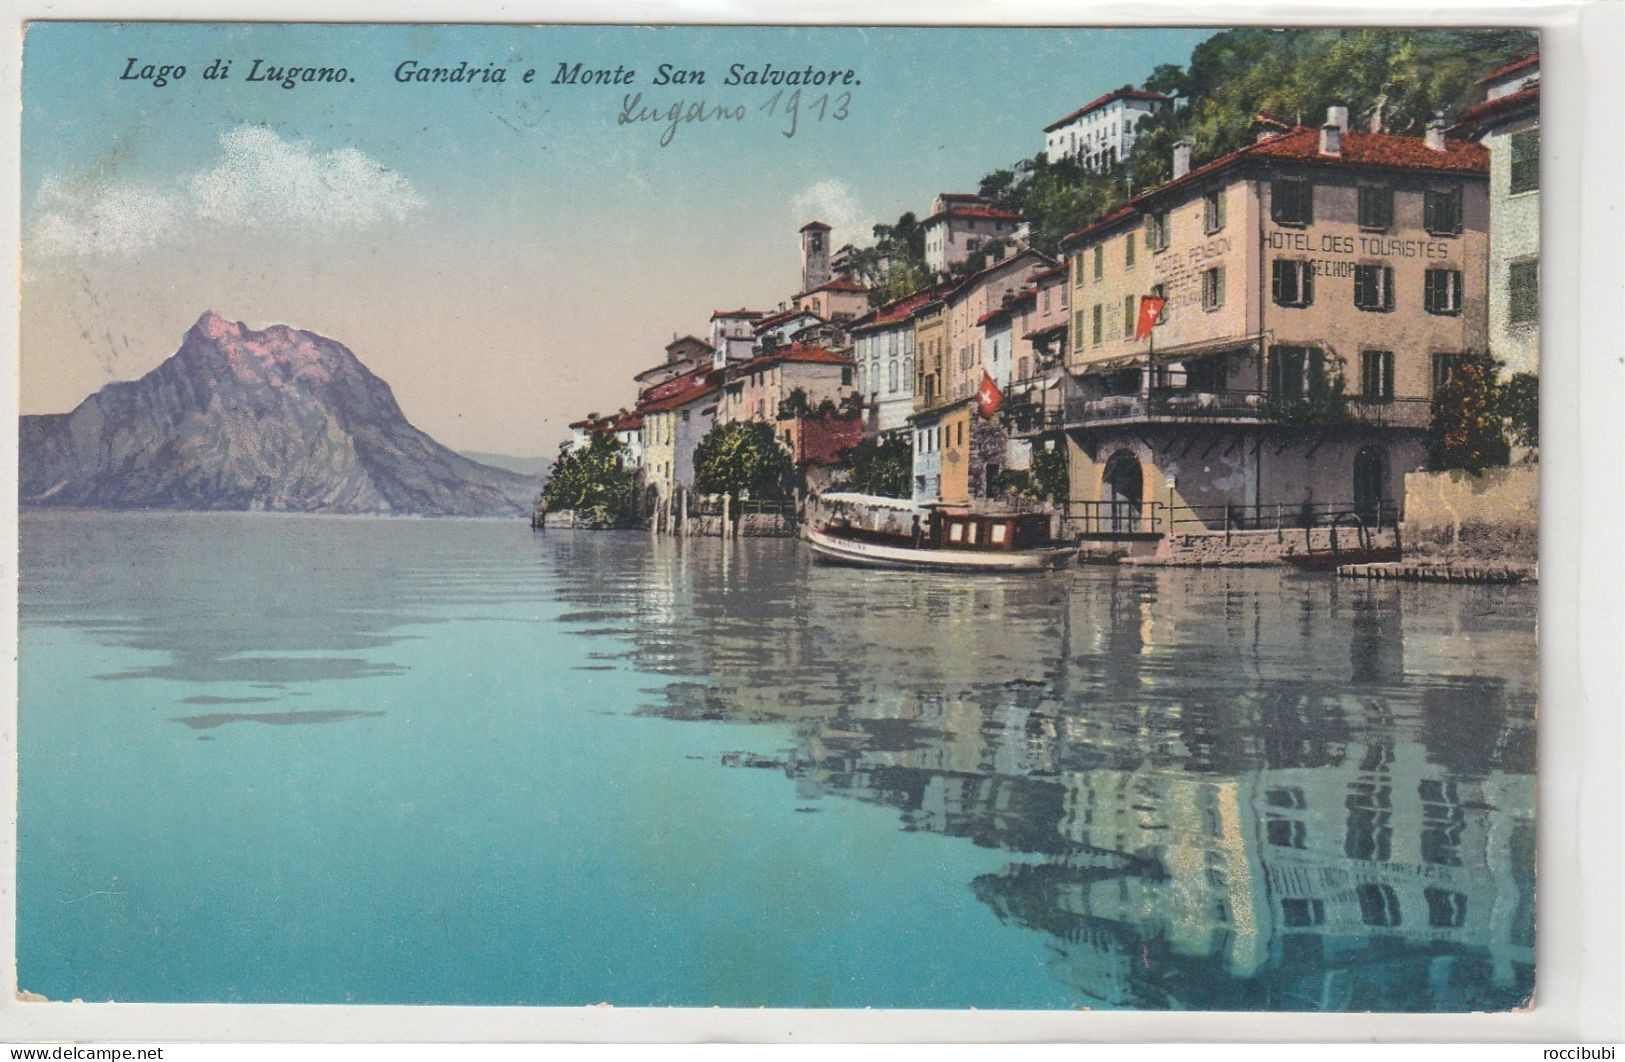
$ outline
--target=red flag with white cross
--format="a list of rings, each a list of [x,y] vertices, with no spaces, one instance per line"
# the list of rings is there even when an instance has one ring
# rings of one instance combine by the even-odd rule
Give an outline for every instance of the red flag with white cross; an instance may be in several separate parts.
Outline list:
[[[997,410],[1002,402],[1004,396],[994,380],[984,371],[983,378],[976,392],[979,413],[985,418],[991,418]]]
[[[1134,336],[1135,340],[1150,337],[1157,322],[1166,304],[1166,297],[1147,295],[1140,298],[1137,325]]]

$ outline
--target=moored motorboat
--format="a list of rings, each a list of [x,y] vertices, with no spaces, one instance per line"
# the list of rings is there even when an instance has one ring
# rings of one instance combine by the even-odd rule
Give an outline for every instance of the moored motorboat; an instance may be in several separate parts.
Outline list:
[[[966,571],[1008,572],[1041,570],[1060,566],[1076,554],[1077,546],[1055,541],[1050,534],[1051,516],[1044,512],[976,511],[962,507],[917,504],[903,500],[839,492],[820,498],[813,519],[808,522],[803,536],[816,557],[823,561],[872,567]]]

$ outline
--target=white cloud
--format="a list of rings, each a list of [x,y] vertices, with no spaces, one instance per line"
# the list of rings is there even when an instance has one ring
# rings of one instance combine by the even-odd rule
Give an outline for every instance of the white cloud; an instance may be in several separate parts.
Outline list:
[[[263,127],[243,126],[220,136],[222,156],[214,166],[191,177],[189,186],[196,213],[207,222],[251,229],[273,229],[294,226],[311,229],[362,228],[384,221],[400,221],[425,204],[406,178],[351,147],[317,153],[307,142],[289,142]]]
[[[182,196],[159,188],[115,181],[89,182],[71,186],[49,178],[41,183],[33,210],[32,236],[35,248],[49,255],[96,257],[128,256],[155,245],[175,226],[186,208]]]
[[[285,140],[267,128],[244,125],[220,135],[220,156],[202,171],[180,177],[170,186],[103,179],[70,183],[50,178],[42,182],[29,215],[31,248],[45,255],[83,257],[128,257],[156,245],[195,225],[244,230],[333,232],[401,221],[426,204],[408,180],[353,147],[318,152],[307,142]]]
[[[861,247],[873,242],[874,219],[861,207],[853,190],[847,183],[835,178],[823,178],[797,192],[791,202],[792,219],[796,227],[812,220],[819,220],[832,226],[830,246],[835,249],[848,242]]]

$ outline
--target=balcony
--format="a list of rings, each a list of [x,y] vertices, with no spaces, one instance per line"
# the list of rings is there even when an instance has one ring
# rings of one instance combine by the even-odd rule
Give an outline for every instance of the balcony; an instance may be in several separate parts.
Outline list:
[[[1020,406],[1009,411],[1008,417],[1015,435],[1032,435],[1065,429],[1151,423],[1252,424],[1315,427],[1355,424],[1425,430],[1430,420],[1430,401],[1423,398],[1399,398],[1380,400],[1335,397],[1283,400],[1266,392],[1250,391],[1207,392],[1158,388],[1147,394],[1108,395],[1097,397],[1068,396],[1062,404]]]

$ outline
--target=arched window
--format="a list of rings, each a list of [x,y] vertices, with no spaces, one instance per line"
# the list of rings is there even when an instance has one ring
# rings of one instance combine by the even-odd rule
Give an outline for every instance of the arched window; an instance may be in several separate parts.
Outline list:
[[[903,378],[906,386],[912,389],[913,385],[914,371],[913,357],[905,357],[903,363]]]
[[[889,362],[889,384],[888,391],[893,393],[897,391],[899,386],[899,364],[895,359]]]

